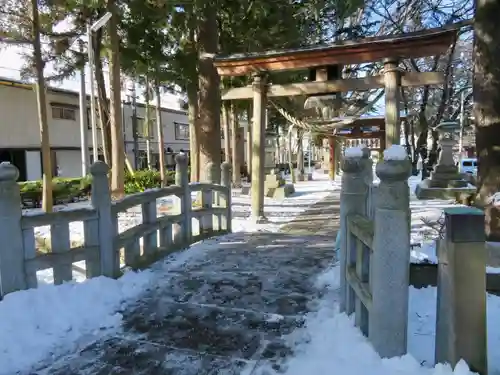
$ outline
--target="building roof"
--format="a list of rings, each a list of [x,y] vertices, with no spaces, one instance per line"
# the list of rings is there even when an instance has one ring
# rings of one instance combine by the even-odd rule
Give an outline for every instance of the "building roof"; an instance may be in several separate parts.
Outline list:
[[[298,49],[276,50],[254,53],[226,55],[216,55],[213,62],[221,76],[239,76],[261,71],[269,71],[292,70],[309,68],[340,64],[355,64],[379,61],[389,58],[396,58],[401,59],[431,56],[445,53],[456,37],[459,28],[463,26],[462,22],[441,28],[429,29],[415,32],[369,38],[332,44],[311,46]]]
[[[33,85],[29,83],[0,76],[0,86],[5,86],[17,88],[22,89],[31,90],[33,89]],[[48,86],[47,89],[50,92],[56,94],[66,95],[74,97],[79,97],[79,93],[76,91],[61,88],[53,87]],[[179,114],[183,114],[187,115],[187,111],[183,110],[179,110],[171,108],[161,107],[162,111],[166,112]],[[137,103],[137,107],[145,107],[145,104],[141,103]],[[91,99],[89,95],[87,95],[87,99]]]

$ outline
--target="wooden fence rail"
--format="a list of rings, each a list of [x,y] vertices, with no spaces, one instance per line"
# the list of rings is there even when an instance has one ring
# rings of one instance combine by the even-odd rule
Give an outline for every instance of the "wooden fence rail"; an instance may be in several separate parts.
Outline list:
[[[176,156],[176,185],[135,194],[113,202],[110,194],[108,177],[109,167],[99,160],[91,167],[92,181],[91,203],[88,208],[71,209],[50,213],[22,213],[19,187],[16,181],[20,172],[10,163],[0,163],[0,238],[5,239],[0,246],[0,297],[12,292],[38,286],[37,271],[53,268],[54,284],[60,284],[73,279],[73,262],[85,261],[86,278],[101,276],[118,277],[123,266],[132,266],[146,259],[153,259],[175,249],[185,248],[202,237],[231,232],[231,172],[229,163],[223,163],[221,169],[221,182],[210,176],[218,176],[213,165],[208,165],[210,183],[188,184],[188,166],[186,156],[181,154]],[[143,222],[119,233],[118,216],[129,209],[140,206]],[[37,247],[35,228],[50,225],[50,251],[43,253]],[[72,222],[83,222],[83,243],[72,247],[70,228]],[[157,211],[157,200],[169,196],[174,196],[174,205],[172,213],[166,215]],[[192,207],[192,193],[198,193],[201,207]],[[200,223],[196,234],[193,230],[193,221]]]

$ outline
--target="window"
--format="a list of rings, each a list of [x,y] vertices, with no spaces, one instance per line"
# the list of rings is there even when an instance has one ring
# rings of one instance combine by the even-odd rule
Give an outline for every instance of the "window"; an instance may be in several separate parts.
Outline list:
[[[137,132],[139,137],[152,139],[154,136],[155,119],[150,119],[148,128],[146,126],[145,119],[143,118],[137,117]]]
[[[87,108],[87,125],[88,129],[92,129],[91,111],[91,108]],[[97,109],[96,110],[96,128],[99,129],[101,128],[99,119],[99,115]]]
[[[174,122],[175,130],[175,139],[178,140],[188,140],[189,138],[189,125],[185,124],[179,123]]]
[[[75,108],[63,106],[64,105],[51,105],[52,113],[52,118],[57,119],[76,121],[76,112]]]

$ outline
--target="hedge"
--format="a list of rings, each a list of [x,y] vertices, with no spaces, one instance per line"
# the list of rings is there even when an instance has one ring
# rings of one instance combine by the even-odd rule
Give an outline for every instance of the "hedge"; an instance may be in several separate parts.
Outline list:
[[[91,176],[86,177],[74,178],[54,178],[52,182],[54,204],[64,204],[81,200],[88,199],[91,191]],[[153,188],[159,188],[161,184],[160,172],[155,170],[140,170],[135,172],[133,176],[127,172],[125,176],[125,194],[131,194],[141,192]],[[24,207],[31,208],[41,207],[42,197],[42,180],[19,182],[22,203]],[[168,185],[173,184],[175,180],[175,171],[166,171]]]

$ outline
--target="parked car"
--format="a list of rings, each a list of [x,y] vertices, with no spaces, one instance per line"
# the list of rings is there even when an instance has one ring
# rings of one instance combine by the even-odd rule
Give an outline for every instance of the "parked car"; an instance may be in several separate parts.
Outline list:
[[[466,173],[475,176],[477,175],[477,159],[475,158],[462,158],[458,163],[458,168],[460,173]]]

